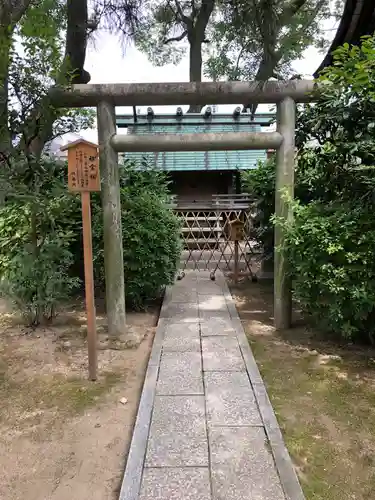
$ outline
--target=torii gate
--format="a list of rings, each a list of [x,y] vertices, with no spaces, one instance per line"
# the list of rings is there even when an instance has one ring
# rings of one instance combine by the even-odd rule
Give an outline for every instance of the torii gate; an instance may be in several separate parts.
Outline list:
[[[106,283],[106,299],[109,335],[117,336],[125,332],[126,325],[120,193],[118,170],[118,152],[187,151],[277,149],[275,213],[277,217],[292,218],[293,214],[289,205],[281,195],[285,190],[291,199],[294,193],[295,129],[295,102],[310,102],[317,99],[317,86],[312,80],[295,80],[283,82],[236,82],[101,84],[73,85],[71,89],[53,88],[50,93],[52,105],[56,107],[96,107],[99,142],[100,166],[102,181],[103,224],[104,228],[104,252]],[[144,135],[117,135],[116,129],[115,106],[183,105],[198,104],[204,105],[208,102],[215,104],[237,104],[243,101],[250,104],[277,103],[277,131],[268,133],[242,132],[188,134]],[[275,226],[274,291],[274,322],[276,329],[288,328],[291,323],[291,284],[287,277],[287,260],[278,247],[283,244],[284,236],[282,230]]]

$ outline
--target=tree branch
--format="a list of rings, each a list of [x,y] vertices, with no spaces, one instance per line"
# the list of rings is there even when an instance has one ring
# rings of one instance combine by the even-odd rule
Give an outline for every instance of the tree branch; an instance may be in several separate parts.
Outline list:
[[[324,6],[326,2],[326,0],[319,0],[316,5],[310,16],[303,25],[302,30],[305,30],[310,27],[319,13],[319,12]],[[284,47],[288,42],[288,36],[286,35],[280,39],[280,47],[278,51],[277,51],[275,55],[278,60],[282,58],[284,51]]]
[[[257,72],[255,76],[255,81],[258,81],[261,88],[270,78],[274,76],[274,70],[279,60],[275,59],[270,59],[264,56],[261,61]],[[250,105],[244,105],[244,109],[249,109],[253,120],[258,105],[257,103]]]
[[[191,24],[191,19],[187,16],[184,13],[180,3],[179,4],[179,0],[175,0],[175,4],[179,15],[180,16],[181,22],[185,23],[187,26],[190,22]]]
[[[87,43],[87,21],[88,17],[87,0],[67,0],[68,13],[67,18],[67,28],[65,53],[62,65],[56,83],[61,85],[73,83],[88,83],[90,76],[83,68],[85,60]],[[30,121],[30,128],[32,140],[25,144],[26,149],[26,153],[39,157],[45,145],[51,138],[53,134],[53,125],[59,113],[54,108],[49,105],[49,96],[44,96],[36,106],[32,113]],[[69,76],[73,70],[73,77]]]
[[[292,17],[306,4],[308,0],[292,0],[290,4],[286,6],[280,17],[280,24],[281,26],[285,26]]]
[[[238,55],[234,71],[237,79],[237,75],[239,68],[240,61],[242,56],[245,49],[245,47],[243,46],[240,51]]]
[[[133,37],[140,21],[143,15],[141,9],[142,0],[94,0],[94,19],[95,16],[103,29],[103,26],[111,32],[118,32],[122,34],[124,42],[126,41],[128,37]],[[170,2],[168,2],[169,7],[171,8]]]
[[[5,0],[5,12],[9,11],[10,15],[10,22],[13,26],[14,25],[19,22],[22,17],[23,16],[30,5],[32,1],[33,0],[21,0],[17,2],[16,1],[17,6],[15,6],[13,1],[11,0]]]
[[[6,151],[11,150],[11,139],[8,126],[8,101],[9,85],[8,81],[9,75],[10,53],[12,44],[12,38],[15,26],[19,22],[31,3],[31,0],[20,0],[16,2],[13,0],[0,0],[0,41],[1,45],[0,50],[0,149]]]
[[[191,0],[192,17],[194,19],[195,19],[197,12],[195,1],[196,0]]]
[[[263,54],[255,78],[262,85],[270,79],[274,74],[275,67],[281,58],[280,52],[275,51],[277,36],[283,26],[278,18],[274,15],[274,3],[272,0],[268,0],[263,3],[262,9],[256,10],[256,19],[262,43]],[[252,118],[254,117],[258,104],[254,104],[250,105],[244,105],[245,109],[249,108],[251,113]],[[307,0],[295,0],[292,4],[303,3]],[[292,7],[290,4],[288,9]]]
[[[162,43],[167,44],[173,42],[177,42],[183,40],[187,35],[187,30],[185,30],[182,34],[176,37],[174,37],[164,40],[164,42]]]

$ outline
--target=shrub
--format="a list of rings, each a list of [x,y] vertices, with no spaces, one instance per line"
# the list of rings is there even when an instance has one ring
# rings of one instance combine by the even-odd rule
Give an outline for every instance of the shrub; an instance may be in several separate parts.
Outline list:
[[[165,173],[152,169],[140,170],[128,162],[120,168],[122,219],[125,285],[126,298],[128,305],[136,309],[143,308],[148,301],[158,297],[165,286],[173,281],[178,266],[181,250],[179,221],[167,204],[169,200],[168,182]],[[100,208],[96,206],[94,228],[95,239],[94,243],[96,259],[95,264],[96,275],[99,281],[104,281],[104,272],[101,213]]]
[[[313,202],[306,205],[295,204],[295,222],[288,226],[282,223],[286,232],[285,251],[292,271],[294,295],[303,310],[308,313],[317,325],[324,330],[337,334],[348,340],[373,341],[375,330],[375,263],[373,257],[375,249],[375,221],[372,210],[342,204]]]
[[[7,199],[0,211],[0,293],[11,301],[22,314],[29,325],[37,325],[43,319],[51,319],[56,313],[59,304],[69,298],[79,285],[83,277],[82,223],[79,196],[68,192],[66,180],[66,164],[46,159],[41,160],[31,168],[27,161],[12,159],[12,171],[8,173]],[[165,286],[172,281],[176,272],[181,250],[179,233],[180,229],[179,221],[167,205],[170,199],[166,174],[150,168],[145,164],[136,166],[126,162],[120,169],[124,263],[127,303],[134,308],[144,307],[148,300],[158,297]],[[94,262],[96,284],[105,287],[104,272],[102,212],[99,193],[93,193],[92,200]]]
[[[264,259],[272,258],[274,247],[274,225],[272,221],[272,217],[274,213],[275,197],[275,165],[276,167],[275,157],[272,157],[263,162],[260,162],[257,168],[242,172],[242,184],[245,191],[256,198],[258,202],[257,207],[257,214],[254,220],[254,227],[257,241],[262,245]]]
[[[65,181],[66,165],[45,159],[32,166],[25,160],[12,158],[11,162],[12,170],[8,177],[9,185],[5,204],[0,210],[0,291],[3,297],[11,301],[24,318],[27,324],[37,326],[43,319],[50,320],[56,314],[59,304],[70,296],[72,292],[79,284],[79,280],[69,273],[74,259],[72,248],[80,231],[80,222],[75,215],[79,211],[76,197],[67,192]]]
[[[299,108],[296,143],[298,147],[295,182],[295,195],[298,202],[294,204],[295,216],[293,223],[281,220],[275,222],[282,225],[286,238],[283,250],[289,261],[294,295],[304,310],[322,329],[339,335],[346,339],[374,342],[375,267],[372,257],[375,251],[375,222],[374,215],[375,187],[375,121],[375,38],[365,37],[360,47],[351,47],[346,44],[335,52],[333,66],[326,69],[321,78],[324,84],[319,102]],[[246,174],[247,182],[262,199],[265,216],[264,227],[269,229],[269,214],[273,211],[274,201],[275,172],[272,161],[259,166],[258,172]]]
[[[44,320],[50,321],[56,315],[57,309],[72,293],[80,285],[80,280],[68,274],[74,259],[69,249],[69,243],[67,239],[56,236],[43,243],[37,258],[33,254],[30,244],[22,251],[17,252],[10,260],[8,269],[3,275],[0,290],[3,296],[10,300],[19,312],[23,315],[25,322],[28,326],[37,326]]]

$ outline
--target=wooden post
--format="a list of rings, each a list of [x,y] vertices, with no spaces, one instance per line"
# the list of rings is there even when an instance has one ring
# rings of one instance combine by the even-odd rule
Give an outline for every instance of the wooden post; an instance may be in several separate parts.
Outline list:
[[[239,242],[237,238],[234,242],[234,278],[235,284],[238,284],[239,270]]]
[[[108,322],[108,332],[110,337],[117,337],[124,334],[126,326],[124,273],[123,258],[120,191],[118,167],[118,154],[113,148],[110,141],[112,136],[116,134],[116,128],[115,107],[110,102],[102,101],[97,105],[97,115],[99,142],[99,148],[102,184],[103,227],[104,237],[104,258],[106,285],[106,306]]]
[[[238,284],[239,274],[239,241],[244,239],[244,224],[241,220],[237,218],[229,223],[230,238],[234,243],[234,280],[236,284]]]
[[[91,218],[90,196],[90,192],[86,191],[81,193],[82,212],[83,234],[84,259],[85,281],[85,295],[87,319],[87,331],[88,353],[88,368],[90,380],[96,380],[97,376],[97,346],[96,323],[96,316],[94,290],[93,262],[92,241]]]
[[[87,321],[88,363],[89,380],[96,380],[97,376],[97,349],[96,318],[94,288],[93,263],[91,219],[90,192],[100,191],[100,180],[97,145],[81,139],[61,148],[61,150],[68,150],[68,187],[70,191],[81,193],[83,237],[84,258],[85,294]]]
[[[277,152],[276,180],[275,199],[275,216],[289,219],[293,216],[290,204],[283,199],[282,194],[285,190],[291,199],[294,195],[294,172],[295,150],[295,103],[292,98],[287,97],[277,105],[277,129],[283,137],[283,141]],[[291,284],[287,274],[287,262],[284,254],[277,249],[284,244],[284,235],[282,229],[276,225],[275,230],[274,284],[274,322],[276,330],[289,328],[291,324],[292,312],[292,305]]]

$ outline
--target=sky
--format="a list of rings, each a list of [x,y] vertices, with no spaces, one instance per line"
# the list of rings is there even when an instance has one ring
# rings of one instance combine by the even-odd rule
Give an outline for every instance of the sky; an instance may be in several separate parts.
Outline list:
[[[88,48],[85,67],[91,74],[91,83],[119,83],[184,82],[189,80],[188,76],[189,72],[187,55],[178,65],[168,65],[161,67],[155,67],[148,61],[147,57],[131,45],[124,49],[118,36],[106,33],[99,36],[95,41],[95,45]],[[319,66],[324,56],[313,48],[308,48],[305,53],[303,59],[294,63],[295,72],[306,78],[312,78],[312,74]],[[97,129],[80,132],[81,136],[90,141],[97,143]],[[176,106],[153,106],[155,113],[171,113],[175,111]],[[132,107],[117,107],[116,114],[132,114]],[[218,107],[218,112],[232,111],[236,106],[232,105],[222,105]],[[262,105],[258,107],[258,111],[262,112],[268,111],[269,105]],[[137,107],[142,112],[146,111],[146,107]],[[182,108],[186,110],[187,106]]]

